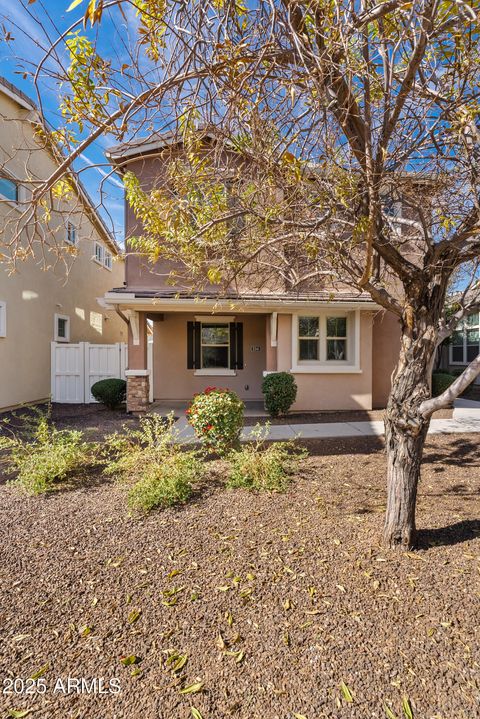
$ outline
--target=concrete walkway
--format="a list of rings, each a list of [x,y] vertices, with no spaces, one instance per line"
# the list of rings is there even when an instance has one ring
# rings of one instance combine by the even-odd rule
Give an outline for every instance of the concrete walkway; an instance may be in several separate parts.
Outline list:
[[[270,425],[267,439],[280,440],[288,440],[296,437],[305,439],[380,436],[384,434],[384,426],[382,421],[372,421],[368,422],[348,422]],[[453,419],[433,419],[430,424],[429,434],[468,433],[480,433],[480,403],[471,400],[459,399],[454,402]],[[193,430],[188,424],[186,418],[182,414],[175,424],[178,435],[180,441],[191,442],[195,441],[195,434]],[[254,427],[245,427],[242,432],[242,439],[247,440],[251,438]]]

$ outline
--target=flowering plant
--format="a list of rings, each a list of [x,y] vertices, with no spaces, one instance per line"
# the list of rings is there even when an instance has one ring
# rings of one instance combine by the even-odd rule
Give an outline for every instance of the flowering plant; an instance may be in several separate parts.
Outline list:
[[[225,388],[207,387],[203,392],[195,395],[186,413],[189,424],[193,427],[197,435],[206,446],[222,454],[238,444],[243,423],[244,405],[235,392]]]

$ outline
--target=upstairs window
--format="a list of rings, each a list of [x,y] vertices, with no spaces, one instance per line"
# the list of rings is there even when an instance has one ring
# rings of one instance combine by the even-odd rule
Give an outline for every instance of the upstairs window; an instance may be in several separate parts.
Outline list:
[[[77,230],[75,226],[70,222],[68,222],[66,228],[66,243],[70,245],[75,246],[77,243]]]
[[[110,270],[112,269],[112,256],[111,252],[105,249],[104,254],[104,263],[103,263],[105,267],[106,268]]]
[[[0,175],[0,198],[11,202],[18,203],[20,198],[20,187],[19,183],[12,179]]]
[[[104,263],[104,249],[102,244],[96,242],[95,244],[94,253],[94,258],[96,262],[103,265]]]
[[[1,300],[0,301],[0,338],[5,338],[7,333],[6,320],[6,302]]]

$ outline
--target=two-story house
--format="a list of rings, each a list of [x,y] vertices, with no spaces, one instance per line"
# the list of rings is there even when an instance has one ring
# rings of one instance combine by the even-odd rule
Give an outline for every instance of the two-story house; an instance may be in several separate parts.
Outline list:
[[[295,293],[282,291],[245,292],[239,297],[231,292],[219,297],[215,289],[194,293],[181,292],[169,283],[169,266],[160,260],[154,267],[136,253],[128,254],[128,238],[138,233],[137,221],[131,208],[126,206],[126,282],[106,294],[105,301],[129,319],[128,351],[129,356],[127,405],[131,411],[143,411],[147,405],[150,379],[147,367],[147,319],[153,322],[153,398],[165,402],[185,402],[207,385],[228,386],[247,403],[262,401],[261,384],[265,372],[292,371],[298,386],[298,395],[293,409],[297,411],[371,409],[385,406],[390,386],[390,376],[398,356],[399,338],[398,320],[377,306],[368,295],[346,290],[333,294],[329,291]],[[128,168],[138,177],[143,188],[148,191],[164,170],[161,152],[166,142],[178,144],[178,140],[154,136],[145,141],[138,140],[113,148],[106,154],[114,168],[121,174]]]
[[[0,78],[0,410],[24,403],[44,400],[49,397],[51,386],[51,341],[106,343],[126,341],[127,332],[125,323],[115,312],[106,310],[98,301],[112,285],[121,285],[124,277],[124,263],[120,249],[102,221],[78,179],[73,176],[71,197],[57,204],[48,217],[38,216],[36,225],[31,221],[18,225],[28,206],[29,195],[36,182],[48,178],[58,165],[58,157],[37,134],[39,118],[34,104],[24,93],[7,81]],[[8,260],[8,246],[19,230],[23,226],[17,255],[21,255],[14,268]],[[21,256],[28,243],[32,243],[35,252],[23,260]]]

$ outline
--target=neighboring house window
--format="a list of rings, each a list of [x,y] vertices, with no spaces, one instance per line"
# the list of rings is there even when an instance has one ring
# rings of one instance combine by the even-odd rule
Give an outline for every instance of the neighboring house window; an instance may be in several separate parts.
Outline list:
[[[480,352],[480,323],[479,313],[475,313],[466,318],[466,320],[458,326],[457,330],[453,333],[450,348],[450,362],[453,364],[460,364],[464,365],[468,364],[475,359]]]
[[[66,228],[66,240],[67,244],[74,245],[76,245],[77,241],[77,229],[72,223],[68,222]]]
[[[104,265],[107,269],[111,270],[112,268],[112,256],[111,252],[105,249],[104,254]]]
[[[20,187],[19,183],[14,180],[10,178],[4,177],[0,177],[0,196],[4,199],[8,200],[12,202],[18,203],[20,198]]]
[[[55,341],[60,342],[69,342],[70,338],[70,316],[55,314],[54,337]]]
[[[187,369],[195,369],[196,373],[215,374],[234,374],[236,369],[243,369],[243,324],[233,321],[229,318],[217,318],[213,320],[209,318],[187,323]]]
[[[358,310],[345,312],[327,311],[313,315],[293,315],[292,338],[292,372],[360,372],[360,334],[360,314]]]
[[[6,337],[6,302],[4,301],[0,301],[0,338],[5,337]]]

